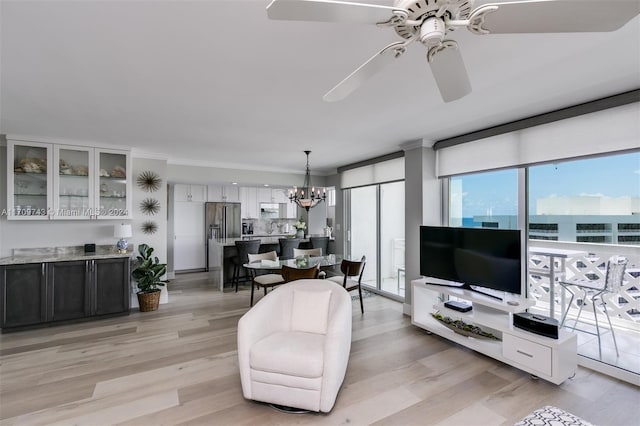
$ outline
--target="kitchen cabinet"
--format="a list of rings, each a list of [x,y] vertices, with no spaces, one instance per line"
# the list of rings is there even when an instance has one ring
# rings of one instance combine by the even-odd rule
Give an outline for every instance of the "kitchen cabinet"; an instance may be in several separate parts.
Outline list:
[[[0,265],[0,328],[7,329],[26,326],[45,325],[62,321],[91,319],[104,315],[128,313],[130,302],[130,259],[126,257],[39,263]]]
[[[214,184],[212,185],[208,185],[207,189],[208,194],[207,201],[219,202],[223,201],[228,202],[240,202],[240,193],[238,185],[222,185]]]
[[[258,192],[258,188],[254,187],[241,187],[240,190],[241,210],[241,214],[242,218],[249,219],[256,219],[260,217],[259,211]]]
[[[179,202],[197,202],[204,203],[207,199],[207,186],[205,185],[174,184],[174,201]]]
[[[272,192],[272,189],[267,187],[259,187],[261,188],[257,188],[257,191],[258,203],[274,203]]]
[[[207,234],[205,228],[205,204],[202,202],[174,202],[174,271],[198,270],[206,268],[206,252]]]
[[[34,263],[32,264],[24,264],[0,266],[0,308],[2,312],[0,319],[0,327],[5,328],[35,325],[46,322],[47,318],[46,263]]]
[[[44,219],[61,220],[131,218],[131,180],[129,176],[131,168],[131,160],[128,151],[17,140],[8,140],[7,171],[7,203],[9,220],[40,220]]]

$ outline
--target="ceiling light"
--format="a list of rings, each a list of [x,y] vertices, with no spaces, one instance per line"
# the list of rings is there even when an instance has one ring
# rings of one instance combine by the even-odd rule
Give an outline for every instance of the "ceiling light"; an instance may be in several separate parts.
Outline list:
[[[289,190],[289,198],[291,202],[295,202],[299,206],[303,208],[307,211],[326,199],[326,189],[323,188],[322,195],[319,189],[317,190],[311,186],[311,180],[309,162],[309,155],[312,151],[304,151],[307,157],[305,176],[303,186],[300,188],[294,186],[293,190]]]

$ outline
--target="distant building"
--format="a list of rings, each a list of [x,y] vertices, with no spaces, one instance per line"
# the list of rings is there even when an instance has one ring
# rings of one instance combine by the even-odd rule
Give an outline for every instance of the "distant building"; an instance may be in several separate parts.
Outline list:
[[[529,225],[528,234],[530,239],[539,240],[566,241],[610,244],[640,245],[640,198],[632,197],[625,197],[615,198],[600,196],[579,196],[577,197],[550,197],[536,200],[536,214],[529,216]],[[506,229],[517,229],[517,215],[492,216],[473,216],[473,226]]]

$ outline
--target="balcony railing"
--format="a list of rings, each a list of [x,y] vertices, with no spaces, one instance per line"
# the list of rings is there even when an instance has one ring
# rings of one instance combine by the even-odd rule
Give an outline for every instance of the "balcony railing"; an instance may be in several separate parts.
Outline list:
[[[530,240],[532,245],[558,249],[574,250],[586,252],[586,255],[570,257],[564,260],[564,271],[560,262],[556,257],[554,268],[557,272],[554,289],[556,312],[563,312],[568,309],[569,317],[579,309],[580,299],[574,299],[573,306],[565,306],[565,300],[562,287],[558,285],[559,280],[576,278],[581,279],[596,279],[605,281],[606,263],[611,256],[622,255],[629,259],[622,286],[617,294],[611,294],[607,296],[607,307],[614,326],[640,330],[640,247],[636,246],[586,243],[577,243],[537,240]],[[550,283],[548,274],[536,274],[536,270],[547,270],[552,267],[544,257],[539,255],[532,255],[528,257],[529,275],[529,294],[537,300],[537,306],[541,308],[550,306]],[[595,308],[601,310],[601,305]],[[560,315],[555,315],[558,320]]]

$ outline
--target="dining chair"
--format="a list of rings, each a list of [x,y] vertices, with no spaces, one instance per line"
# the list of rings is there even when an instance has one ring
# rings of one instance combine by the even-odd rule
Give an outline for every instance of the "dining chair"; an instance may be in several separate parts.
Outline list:
[[[329,237],[311,237],[309,238],[311,245],[312,248],[318,248],[322,249],[322,253],[327,254],[328,254],[328,251]]]
[[[257,239],[252,240],[239,240],[234,243],[238,254],[230,259],[234,267],[232,279],[232,282],[235,286],[235,292],[238,291],[239,282],[241,282],[240,271],[245,268],[241,265],[248,263],[248,254],[257,254],[259,251],[261,240]],[[246,273],[241,281],[248,281],[252,279],[252,275]]]
[[[284,264],[281,269],[281,275],[285,282],[289,282],[302,279],[317,279],[320,272],[319,267],[319,263],[308,268],[300,268],[290,267]]]
[[[250,306],[253,306],[254,292],[255,287],[263,287],[265,296],[267,293],[267,288],[272,288],[285,282],[281,274],[267,273],[257,274],[254,269],[253,274],[251,293]],[[248,254],[248,263],[260,262],[261,260],[277,261],[278,259],[276,251],[271,251],[271,252],[252,254]]]
[[[293,257],[296,258],[300,256],[322,256],[323,252],[321,248],[303,249],[294,248],[293,251]]]
[[[347,291],[358,290],[360,302],[361,312],[364,313],[361,284],[364,269],[366,262],[366,257],[363,255],[360,261],[342,260],[340,267],[342,275],[335,276],[328,278],[330,280],[342,285]],[[352,277],[357,277],[357,279],[352,279]]]
[[[607,261],[606,271],[604,280],[597,280],[579,279],[563,281],[559,282],[562,287],[568,291],[571,295],[567,308],[561,322],[561,326],[563,326],[572,303],[578,291],[582,292],[579,306],[579,310],[572,329],[575,330],[581,314],[585,305],[591,305],[593,309],[595,321],[595,334],[588,331],[584,332],[597,335],[598,341],[600,359],[602,356],[600,327],[598,323],[598,309],[596,304],[599,299],[604,313],[608,322],[617,356],[619,354],[616,339],[607,308],[607,294],[618,294],[622,285],[625,271],[629,259],[622,256],[613,256]]]
[[[294,257],[293,253],[293,249],[298,247],[300,243],[300,239],[294,238],[279,238],[280,250],[280,259],[290,259]]]

